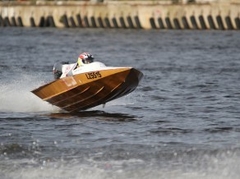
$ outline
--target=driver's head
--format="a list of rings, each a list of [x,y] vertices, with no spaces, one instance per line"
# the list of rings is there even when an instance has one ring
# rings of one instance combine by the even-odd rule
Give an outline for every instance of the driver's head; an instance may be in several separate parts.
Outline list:
[[[81,59],[84,64],[92,63],[94,60],[93,54],[92,56],[90,53],[84,52],[85,53],[81,53],[78,58],[79,59]]]

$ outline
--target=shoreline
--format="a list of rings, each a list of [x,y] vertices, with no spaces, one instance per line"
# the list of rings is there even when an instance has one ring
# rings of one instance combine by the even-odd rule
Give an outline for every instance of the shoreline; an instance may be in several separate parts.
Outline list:
[[[220,30],[240,30],[240,1],[237,0],[229,3],[224,2],[220,3],[190,3],[186,4],[180,3],[171,3],[170,5],[168,0],[164,5],[163,1],[130,1],[124,2],[120,1],[92,2],[81,2],[69,1],[65,2],[61,1],[48,2],[38,1],[31,2],[27,1],[19,1],[13,2],[6,1],[0,3],[0,27],[12,26],[15,27],[45,27],[68,28],[102,28],[145,29],[192,29],[205,30],[209,29]]]

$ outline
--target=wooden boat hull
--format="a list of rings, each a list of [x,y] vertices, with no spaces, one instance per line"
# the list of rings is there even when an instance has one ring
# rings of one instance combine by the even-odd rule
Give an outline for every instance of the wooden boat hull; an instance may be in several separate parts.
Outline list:
[[[76,112],[81,110],[85,110],[99,105],[104,104],[110,101],[128,94],[136,89],[143,75],[140,71],[130,67],[120,67],[122,68],[109,69],[105,70],[88,72],[67,77],[56,80],[40,87],[32,91],[36,95],[40,98],[44,100],[69,112]]]

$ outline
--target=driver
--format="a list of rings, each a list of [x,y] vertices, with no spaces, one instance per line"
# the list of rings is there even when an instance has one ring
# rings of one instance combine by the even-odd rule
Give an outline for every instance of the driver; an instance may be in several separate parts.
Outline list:
[[[92,63],[94,59],[93,55],[89,54],[91,53],[83,52],[85,53],[81,53],[78,58],[77,63],[77,67],[79,67],[83,65],[83,64],[87,64]]]

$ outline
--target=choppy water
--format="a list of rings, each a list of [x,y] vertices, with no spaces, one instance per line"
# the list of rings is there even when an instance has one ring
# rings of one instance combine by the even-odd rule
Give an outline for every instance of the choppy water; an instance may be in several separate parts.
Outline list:
[[[240,174],[240,78],[240,33],[235,31],[187,31],[105,30],[63,29],[1,28],[0,34],[0,179],[99,179],[140,179],[238,179]],[[51,71],[53,63],[57,60],[75,62],[79,53],[84,51],[89,51],[94,55],[96,60],[112,66],[132,66],[142,71],[145,75],[137,89],[129,95],[106,104],[105,109],[101,106],[73,115],[64,113],[33,95],[30,91],[53,79]]]

